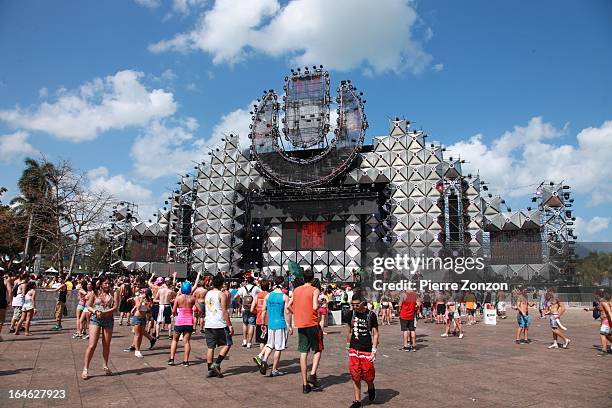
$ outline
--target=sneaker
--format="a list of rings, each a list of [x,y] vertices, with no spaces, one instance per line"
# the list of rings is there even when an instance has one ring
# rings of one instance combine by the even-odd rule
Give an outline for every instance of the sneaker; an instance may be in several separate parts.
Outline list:
[[[464,334],[462,333],[459,334],[459,339],[462,339],[464,336]]]
[[[75,332],[72,336],[72,339],[80,338],[81,336],[80,334],[76,333]]]
[[[185,367],[189,367],[190,365],[189,361],[185,361],[181,364]]]
[[[362,407],[362,405],[361,401],[353,401],[352,405],[348,408],[358,408]]]
[[[372,385],[372,389],[368,388],[368,400],[371,402],[375,400],[376,396],[376,390],[374,386],[375,385]]]
[[[442,332],[441,337],[448,337],[448,333],[443,333]]]
[[[143,356],[139,350],[136,350],[134,353],[135,357],[139,358],[143,358]]]
[[[555,349],[559,348],[558,344],[556,342],[552,344],[547,348],[551,349]]]
[[[569,344],[571,340],[570,339],[566,339],[563,345],[561,346],[565,349],[567,349]]]
[[[520,340],[515,340],[515,344],[522,344],[522,341]]]
[[[274,370],[271,371],[270,377],[274,377],[281,376],[285,375],[285,373],[281,371],[272,369]]]
[[[247,347],[247,342],[243,340],[242,345],[242,347]]]
[[[604,351],[600,351],[596,354],[599,356],[607,356],[608,354],[608,352]]]
[[[410,352],[411,351],[411,347],[410,346],[406,346],[400,349],[401,350],[402,350],[406,352]]]
[[[305,384],[307,385],[303,385],[303,393],[306,394],[310,393],[312,390],[312,386],[309,384]]]
[[[259,370],[260,374],[265,375],[266,375],[268,367],[268,363],[264,361],[263,360]]]
[[[56,325],[52,327],[51,330],[56,331],[62,330],[61,329],[61,327],[57,325]]]
[[[13,328],[11,329],[9,329],[9,333],[15,333],[15,329]]]
[[[246,346],[247,349],[251,349],[252,348],[252,344],[251,343],[247,343]]]
[[[412,349],[412,352],[416,352],[417,350],[417,349],[415,345]]]
[[[157,339],[153,337],[150,340],[150,345],[149,350],[153,349],[153,348],[155,345],[157,341]]]
[[[132,352],[136,350],[134,346],[130,346],[130,347],[123,350],[125,352]]]
[[[170,358],[167,363],[167,365],[172,366],[174,366],[175,362],[174,364],[174,359]]]
[[[315,374],[311,374],[309,375],[308,376],[307,383],[312,385],[312,387],[317,388],[320,386],[317,375]]]
[[[215,377],[217,376],[216,372],[212,370],[212,366],[208,371],[207,377],[210,378]]]
[[[83,338],[84,340],[89,339],[89,334],[86,334],[82,336],[82,340]]]
[[[253,361],[255,362],[257,366],[261,368],[262,364],[262,360],[259,356],[255,356],[254,358],[253,356]]]
[[[212,370],[216,377],[221,378],[223,378],[223,374],[221,372],[219,364],[215,363],[214,362],[211,366],[210,370],[211,372]]]

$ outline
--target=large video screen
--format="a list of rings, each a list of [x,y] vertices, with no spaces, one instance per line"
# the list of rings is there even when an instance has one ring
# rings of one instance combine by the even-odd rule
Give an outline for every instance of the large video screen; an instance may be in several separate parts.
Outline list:
[[[315,222],[298,222],[284,223],[282,227],[282,240],[281,249],[286,251],[315,250],[335,250],[340,251],[344,249],[345,234],[344,233],[344,222],[340,221],[317,221]]]

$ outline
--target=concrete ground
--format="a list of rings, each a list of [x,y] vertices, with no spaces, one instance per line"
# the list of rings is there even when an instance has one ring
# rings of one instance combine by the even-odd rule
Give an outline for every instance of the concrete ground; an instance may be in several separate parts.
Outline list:
[[[305,395],[301,391],[296,335],[291,336],[281,364],[286,376],[273,378],[261,376],[251,359],[257,351],[240,347],[241,335],[235,336],[236,346],[230,351],[230,359],[221,365],[226,378],[206,378],[206,365],[202,357],[206,346],[199,332],[192,341],[192,366],[166,366],[169,353],[169,340],[163,338],[152,351],[143,350],[143,360],[121,350],[131,344],[130,327],[116,325],[111,348],[110,366],[114,373],[111,377],[103,376],[100,343],[90,369],[91,378],[84,382],[80,378],[87,341],[71,339],[74,320],[66,322],[62,332],[51,332],[52,322],[37,322],[33,327],[34,337],[8,335],[6,324],[0,346],[0,407],[33,407],[38,406],[93,407],[101,406],[166,407],[206,406],[217,407],[348,407],[352,400],[352,387],[348,371],[343,328],[329,327],[319,374],[322,390]],[[537,311],[532,310],[531,344],[516,345],[513,338],[516,325],[514,313],[494,326],[466,326],[464,338],[440,338],[442,326],[419,322],[417,329],[419,351],[415,353],[400,352],[401,340],[398,322],[381,328],[381,338],[376,365],[377,405],[388,407],[422,406],[501,407],[612,407],[612,355],[597,357],[598,324],[589,313],[574,308],[565,314],[562,320],[572,341],[568,349],[548,350],[551,338],[547,320],[537,318]],[[66,400],[8,400],[9,389],[64,389],[68,394]],[[241,326],[236,318],[234,326],[240,334]],[[181,346],[176,361],[182,361]]]

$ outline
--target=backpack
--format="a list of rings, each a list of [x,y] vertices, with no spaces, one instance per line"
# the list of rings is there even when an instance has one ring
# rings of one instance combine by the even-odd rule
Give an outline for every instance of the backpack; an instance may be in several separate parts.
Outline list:
[[[246,289],[246,285],[245,287],[246,291],[246,295],[243,298],[242,302],[243,306],[243,310],[248,311],[250,311],[252,303],[253,303],[253,297],[250,292],[254,289],[254,285],[253,284],[250,289]]]
[[[599,307],[599,304],[595,302],[593,302],[593,310],[592,315],[594,320],[595,319],[596,320],[600,318],[601,314]]]

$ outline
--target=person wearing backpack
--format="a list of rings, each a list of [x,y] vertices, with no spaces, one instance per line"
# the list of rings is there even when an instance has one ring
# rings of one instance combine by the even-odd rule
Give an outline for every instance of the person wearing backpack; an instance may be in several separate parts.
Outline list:
[[[250,276],[246,278],[246,284],[239,289],[237,295],[237,299],[242,306],[243,337],[242,347],[251,348],[252,341],[254,334],[256,322],[256,315],[251,312],[251,307],[257,294],[262,290],[254,284],[254,278]]]
[[[357,408],[362,406],[361,399],[361,382],[365,381],[368,387],[368,398],[370,402],[374,401],[376,396],[376,392],[374,384],[375,374],[375,369],[374,364],[379,340],[378,321],[375,313],[367,309],[367,303],[360,290],[356,290],[351,298],[352,315],[348,323],[346,340],[349,354],[349,370],[353,383],[354,398],[351,408]]]

